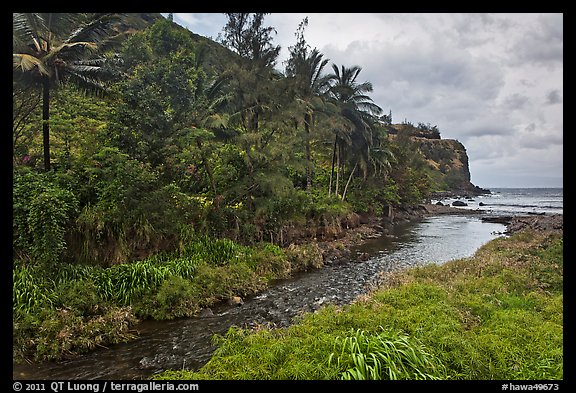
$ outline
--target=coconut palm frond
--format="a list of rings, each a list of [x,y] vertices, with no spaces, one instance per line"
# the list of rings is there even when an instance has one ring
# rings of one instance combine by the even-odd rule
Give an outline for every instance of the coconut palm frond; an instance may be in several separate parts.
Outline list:
[[[98,50],[97,45],[91,42],[76,42],[74,43],[64,43],[53,48],[44,57],[44,61],[48,62],[50,60],[54,58],[59,58],[65,61],[73,60],[78,58],[87,51],[92,52]]]
[[[16,37],[26,45],[33,43],[35,43],[37,50],[39,50],[40,32],[45,31],[44,22],[39,14],[23,13],[13,13],[13,37]]]
[[[123,14],[109,13],[98,14],[86,23],[84,23],[71,33],[66,40],[67,43],[86,41],[95,43],[99,43],[108,39],[113,35],[115,24],[122,19]]]
[[[102,95],[106,93],[108,89],[107,85],[101,80],[89,75],[85,72],[76,71],[73,67],[67,69],[66,77],[69,79],[83,92],[86,94]]]
[[[43,60],[39,59],[34,56],[26,54],[13,54],[13,69],[19,69],[23,72],[33,71],[32,70],[37,67],[38,71],[43,75],[50,75],[49,71],[44,65]]]
[[[13,50],[20,52],[36,39],[37,42],[37,35],[33,27],[28,22],[27,14],[21,13],[13,13]]]

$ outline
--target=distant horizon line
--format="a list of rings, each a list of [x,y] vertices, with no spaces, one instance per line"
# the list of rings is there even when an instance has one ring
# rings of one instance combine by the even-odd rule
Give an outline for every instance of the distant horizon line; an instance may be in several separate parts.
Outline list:
[[[480,186],[481,188],[488,189],[530,189],[528,188],[537,189],[563,189],[563,186]]]

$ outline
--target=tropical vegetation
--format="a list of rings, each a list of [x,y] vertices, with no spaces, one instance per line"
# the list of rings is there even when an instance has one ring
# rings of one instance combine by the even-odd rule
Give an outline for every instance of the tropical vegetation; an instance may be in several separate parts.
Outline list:
[[[187,316],[230,296],[256,293],[275,279],[322,265],[322,257],[315,241],[336,237],[358,214],[381,215],[393,208],[420,203],[431,191],[445,188],[448,183],[431,173],[409,137],[388,138],[393,118],[371,99],[372,83],[362,80],[361,65],[335,65],[305,41],[306,18],[300,23],[283,70],[278,61],[280,47],[273,44],[275,29],[264,24],[266,14],[230,13],[219,43],[197,35],[156,14],[76,13],[13,13],[13,356],[16,361],[56,359],[133,338],[136,321],[146,318],[165,319]],[[363,348],[371,338],[363,332],[346,332],[346,345]],[[385,330],[375,340],[385,340],[392,333],[399,347],[414,340]],[[349,358],[333,358],[341,366]],[[435,362],[435,357],[425,357],[424,362]],[[438,136],[438,129],[427,127]]]

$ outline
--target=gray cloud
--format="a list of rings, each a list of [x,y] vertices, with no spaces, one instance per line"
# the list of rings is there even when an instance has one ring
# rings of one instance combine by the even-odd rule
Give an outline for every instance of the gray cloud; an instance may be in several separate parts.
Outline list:
[[[563,102],[560,91],[558,89],[554,89],[547,94],[546,99],[546,104],[551,105],[558,104]]]
[[[514,94],[507,97],[504,102],[504,105],[507,109],[512,110],[516,110],[523,109],[529,101],[529,97],[526,96],[518,93],[514,93]]]
[[[523,26],[525,32],[516,43],[512,45],[511,51],[516,56],[513,60],[513,64],[519,64],[526,62],[542,65],[552,66],[563,61],[563,14],[544,14],[539,16],[536,20]]]

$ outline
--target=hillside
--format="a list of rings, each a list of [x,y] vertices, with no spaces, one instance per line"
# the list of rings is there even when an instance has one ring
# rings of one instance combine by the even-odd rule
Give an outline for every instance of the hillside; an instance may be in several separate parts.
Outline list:
[[[46,112],[39,103],[39,84],[26,84],[37,76],[32,69],[15,68],[13,155],[16,198],[16,252],[27,258],[32,254],[50,261],[61,259],[106,265],[123,263],[177,247],[192,232],[249,244],[265,241],[287,247],[292,232],[311,227],[310,238],[340,233],[358,215],[383,216],[393,208],[415,206],[437,192],[473,194],[485,191],[471,184],[466,148],[458,141],[442,139],[436,127],[391,124],[369,108],[379,108],[370,97],[359,66],[335,68],[335,74],[319,67],[329,63],[320,53],[307,53],[305,42],[300,42],[301,50],[291,52],[292,65],[282,74],[274,68],[277,54],[271,38],[262,31],[251,39],[261,40],[257,54],[249,41],[237,43],[244,48],[230,48],[180,26],[156,14],[130,14],[116,30],[127,33],[125,41],[115,49],[114,75],[123,75],[107,82],[111,95],[101,97],[82,93],[82,87],[70,81],[49,86],[50,107]],[[45,188],[54,194],[50,206],[64,206],[52,216],[35,217],[37,206],[43,206]],[[38,53],[39,61],[65,75],[68,62]],[[47,227],[57,227],[58,248],[49,246],[56,241],[43,233]],[[324,86],[310,79],[310,75],[322,75]],[[39,219],[35,228],[30,228],[29,219]],[[29,51],[32,46],[24,44],[16,50]],[[103,64],[102,59],[94,58],[89,64]],[[49,124],[50,132],[45,134],[42,124]],[[45,111],[51,118],[43,120]]]

